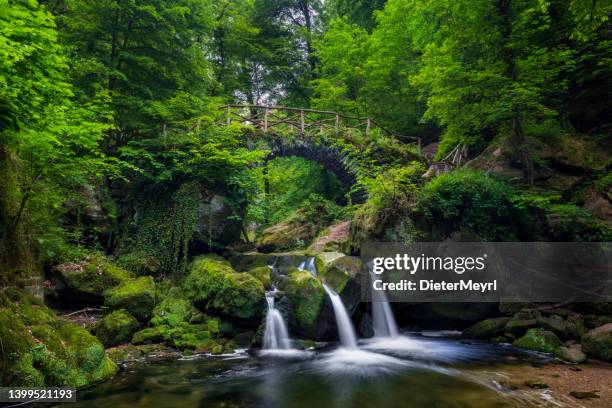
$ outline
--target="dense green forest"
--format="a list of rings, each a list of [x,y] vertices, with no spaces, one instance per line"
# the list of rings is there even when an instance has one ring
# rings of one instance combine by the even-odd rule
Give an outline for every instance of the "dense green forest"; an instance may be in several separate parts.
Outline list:
[[[236,346],[237,335],[257,332],[269,270],[236,254],[296,251],[302,255],[334,250],[356,256],[363,240],[436,241],[447,239],[497,241],[609,241],[612,236],[612,179],[609,172],[612,147],[612,2],[600,0],[129,0],[0,0],[0,255],[2,384],[83,386],[107,378],[116,369],[94,336],[55,320],[54,313],[21,289],[34,285],[45,291],[46,302],[59,310],[103,306],[104,312],[117,310],[91,331],[108,347],[126,341],[138,327],[140,340],[161,340],[178,349],[228,350]],[[247,121],[257,113],[253,107],[240,110],[246,121],[226,123],[226,104],[281,106],[336,112],[343,117],[368,118],[368,131],[341,128],[300,133],[287,127],[267,133]],[[290,327],[305,339],[330,337],[314,326],[318,297],[300,287],[304,278],[297,274],[285,290],[296,311]],[[275,146],[302,145],[307,138],[310,157],[269,156]],[[440,172],[436,169],[457,151],[463,160]],[[230,265],[217,255],[238,260]],[[25,336],[22,344],[8,339]],[[131,305],[132,293],[142,296]]]

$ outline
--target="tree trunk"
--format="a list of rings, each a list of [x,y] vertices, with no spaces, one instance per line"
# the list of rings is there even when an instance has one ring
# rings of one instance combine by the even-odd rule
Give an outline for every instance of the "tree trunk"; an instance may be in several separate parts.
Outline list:
[[[517,81],[516,57],[511,44],[512,27],[512,23],[510,19],[512,0],[497,0],[496,5],[497,10],[500,20],[501,44],[503,51],[503,57],[506,67],[506,74],[512,83]],[[532,186],[534,182],[534,173],[533,162],[527,145],[522,123],[521,112],[520,106],[513,105],[511,112],[510,128],[512,145],[515,147],[517,157],[520,161],[523,168],[524,179]]]

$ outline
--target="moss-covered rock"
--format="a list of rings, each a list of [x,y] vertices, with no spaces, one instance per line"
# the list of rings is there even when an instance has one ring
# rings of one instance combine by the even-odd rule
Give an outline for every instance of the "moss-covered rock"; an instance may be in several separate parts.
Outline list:
[[[68,301],[76,301],[102,303],[105,291],[122,283],[128,280],[133,276],[127,271],[119,267],[102,255],[93,253],[89,255],[77,262],[73,262],[63,263],[52,268],[52,279],[58,293]]]
[[[153,278],[149,276],[145,276],[134,279],[126,280],[119,285],[111,289],[106,292],[104,306],[112,310],[124,309],[140,321],[143,322],[151,318],[153,308],[155,304],[155,284]]]
[[[195,350],[199,352],[229,351],[233,346],[222,340],[219,335],[220,333],[218,321],[210,318],[207,322],[198,324],[181,323],[174,326],[162,325],[145,329],[135,333],[132,339],[132,343],[139,344],[163,343],[171,347],[179,349]]]
[[[598,359],[606,361],[612,361],[612,322],[588,331],[582,338],[582,351],[589,356]]]
[[[484,320],[473,325],[463,331],[462,335],[467,338],[488,339],[500,336],[504,334],[506,325],[510,319],[506,317],[502,317],[500,318],[492,318]]]
[[[155,275],[160,269],[160,263],[158,257],[157,257],[150,253],[145,251],[135,251],[123,254],[117,259],[117,265],[137,275]]]
[[[186,296],[206,312],[219,313],[225,316],[242,320],[246,323],[252,322],[256,325],[261,316],[264,296],[264,287],[262,283],[248,273],[238,273],[231,267],[230,263],[219,257],[205,256],[195,260],[188,276],[183,285]]]
[[[528,331],[529,329],[537,327],[537,322],[535,319],[523,318],[518,318],[516,317],[508,321],[505,328],[506,332],[510,333],[516,337],[520,337]]]
[[[558,357],[561,357],[561,347],[564,345],[554,333],[543,329],[535,328],[530,328],[524,336],[514,341],[512,346],[530,350],[550,353]]]
[[[325,291],[320,281],[318,280],[307,271],[303,271],[295,270],[289,274],[283,286],[287,298],[291,306],[292,311],[290,317],[294,321],[294,325],[301,329],[304,333],[311,333],[315,331],[318,319],[323,309],[325,302]]]
[[[181,289],[174,287],[169,290],[158,305],[157,304],[153,310],[153,317],[150,322],[154,326],[165,325],[172,326],[176,326],[182,323],[187,323],[191,321],[193,314],[197,312],[193,307],[190,301],[186,298],[184,296]]]
[[[137,329],[139,325],[138,321],[124,309],[120,309],[111,313],[99,321],[95,329],[96,337],[103,343],[106,348],[127,342],[131,339],[132,335]]]
[[[56,317],[51,310],[35,299],[20,291],[6,292],[0,298],[0,341],[3,346],[4,355],[0,362],[0,384],[15,386],[62,386],[83,387],[110,378],[118,369],[105,353],[103,345],[85,329],[70,322]]]
[[[248,275],[249,274],[258,280],[263,284],[264,288],[268,289],[271,288],[271,271],[270,267],[266,266],[261,266],[252,269],[248,271]]]
[[[325,252],[316,256],[316,265],[318,273],[324,281],[338,293],[342,295],[350,282],[360,287],[359,279],[368,272],[364,264],[358,257],[348,256],[341,253],[333,252]]]
[[[308,248],[308,253],[315,254],[323,252],[346,252],[349,244],[350,230],[350,221],[344,221],[330,226],[319,233]]]

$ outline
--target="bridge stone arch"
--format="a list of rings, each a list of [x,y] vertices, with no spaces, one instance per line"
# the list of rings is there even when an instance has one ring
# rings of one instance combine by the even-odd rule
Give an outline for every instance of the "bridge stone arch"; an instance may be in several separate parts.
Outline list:
[[[266,144],[270,151],[266,158],[266,162],[278,157],[289,157],[293,156],[300,157],[316,162],[326,170],[334,174],[340,183],[344,193],[338,203],[344,205],[347,203],[347,194],[352,204],[359,204],[364,202],[366,198],[366,189],[358,183],[357,173],[359,164],[354,162],[347,154],[342,152],[335,146],[326,143],[321,139],[307,138],[281,138],[268,135],[266,138]]]

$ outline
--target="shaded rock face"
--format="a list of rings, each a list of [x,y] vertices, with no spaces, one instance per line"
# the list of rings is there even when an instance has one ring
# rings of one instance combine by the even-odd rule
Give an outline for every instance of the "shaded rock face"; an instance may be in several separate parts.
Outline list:
[[[264,230],[261,235],[257,244],[257,248],[262,252],[267,253],[275,251],[289,250],[302,247],[309,243],[314,237],[317,231],[308,223],[302,223],[289,220],[277,224]]]
[[[471,326],[463,331],[462,335],[467,338],[487,339],[503,335],[505,332],[506,324],[509,322],[510,318],[504,317],[499,318],[494,318],[486,319]]]
[[[582,338],[582,351],[588,356],[609,362],[612,361],[612,322],[588,331]]]
[[[240,217],[236,217],[245,209],[237,209],[231,207],[226,197],[222,195],[217,194],[207,197],[203,192],[201,201],[198,208],[196,230],[194,231],[193,242],[196,247],[208,248],[211,241],[213,246],[220,247],[226,246],[239,239],[241,231],[241,224]]]
[[[488,318],[499,316],[498,303],[393,303],[393,308],[399,325],[415,325],[423,329],[462,329]]]
[[[606,149],[599,146],[593,138],[575,135],[556,138],[554,141],[534,141],[533,153],[538,159],[538,165],[535,169],[535,183],[547,188],[566,189],[572,186],[584,176],[593,170],[603,169],[608,160]],[[499,145],[492,144],[478,156],[466,164],[470,167],[483,170],[508,178],[522,178],[523,174],[520,162],[515,159],[511,146]]]
[[[344,221],[339,223],[338,223],[331,226],[322,231],[313,241],[307,250],[308,253],[315,254],[323,252],[334,251],[345,252],[348,250],[348,246],[350,235],[350,221]]]

